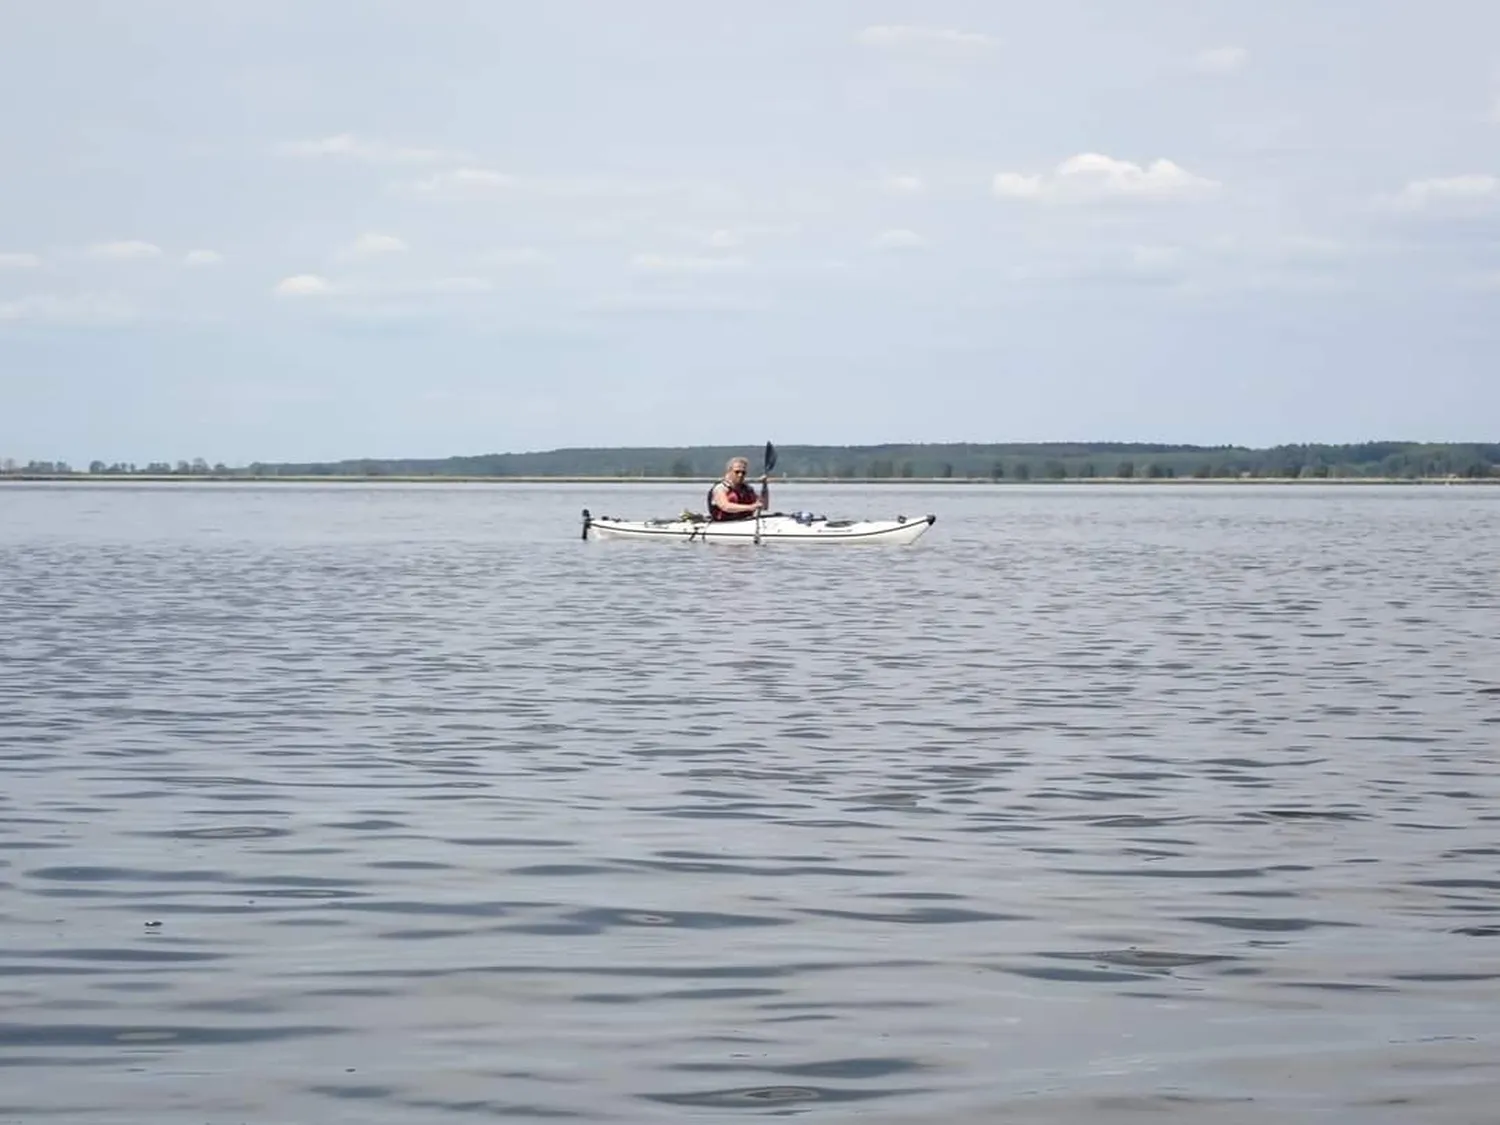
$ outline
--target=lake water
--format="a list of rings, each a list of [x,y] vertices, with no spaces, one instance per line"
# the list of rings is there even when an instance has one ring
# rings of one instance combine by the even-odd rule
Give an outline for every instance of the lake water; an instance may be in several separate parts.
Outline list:
[[[807,548],[580,542],[579,510],[638,517],[701,506],[694,485],[115,485],[0,485],[0,1122],[195,1123],[723,1120],[772,1115],[874,1122],[1492,1122],[1500,1080],[1500,488],[1339,486],[780,486],[774,504],[842,515],[938,514],[915,547]]]

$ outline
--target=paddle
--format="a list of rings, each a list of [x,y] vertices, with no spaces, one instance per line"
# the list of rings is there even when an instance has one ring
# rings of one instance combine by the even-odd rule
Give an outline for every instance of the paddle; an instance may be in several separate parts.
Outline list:
[[[769,494],[769,487],[768,478],[776,463],[777,457],[774,445],[769,440],[765,446],[763,457],[763,468],[761,494],[761,507],[756,509],[756,526],[754,542],[759,546],[760,540],[761,515],[767,506]]]

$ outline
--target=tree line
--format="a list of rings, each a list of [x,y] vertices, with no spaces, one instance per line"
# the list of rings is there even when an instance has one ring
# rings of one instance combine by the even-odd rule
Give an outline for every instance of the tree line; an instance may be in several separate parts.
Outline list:
[[[1500,444],[1372,442],[1348,444],[1286,444],[1263,448],[1144,443],[891,444],[858,446],[789,445],[777,447],[776,477],[837,480],[936,479],[1011,481],[1125,479],[1500,478]],[[753,476],[760,472],[758,443],[745,446],[578,448],[522,453],[499,453],[431,459],[353,459],[323,462],[256,462],[232,468],[200,458],[144,464],[92,461],[87,474],[108,476],[293,477],[593,477],[714,479],[731,455],[750,456]],[[76,471],[63,462],[32,461],[23,466],[4,459],[0,472],[27,475],[72,475]]]

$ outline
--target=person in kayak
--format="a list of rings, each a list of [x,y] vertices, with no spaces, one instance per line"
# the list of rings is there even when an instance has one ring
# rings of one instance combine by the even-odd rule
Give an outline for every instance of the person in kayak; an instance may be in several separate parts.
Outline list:
[[[748,461],[742,457],[734,457],[727,463],[725,475],[708,492],[708,508],[711,521],[720,521],[753,518],[757,511],[765,508],[768,501],[768,477],[762,475],[760,495],[745,479],[748,469]]]

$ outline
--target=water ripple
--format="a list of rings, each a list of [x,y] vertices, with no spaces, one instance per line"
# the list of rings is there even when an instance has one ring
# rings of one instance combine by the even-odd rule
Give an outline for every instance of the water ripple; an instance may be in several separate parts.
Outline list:
[[[1253,488],[800,487],[810,506],[940,510],[938,528],[915,550],[801,553],[580,544],[574,522],[592,487],[286,486],[215,488],[0,487],[0,648],[8,662],[0,709],[0,1118],[75,1122],[249,1120],[667,1120],[790,1115],[920,1121],[1486,1120],[1495,1097],[1500,791],[1497,489]],[[621,509],[685,502],[669,485],[612,491]]]

